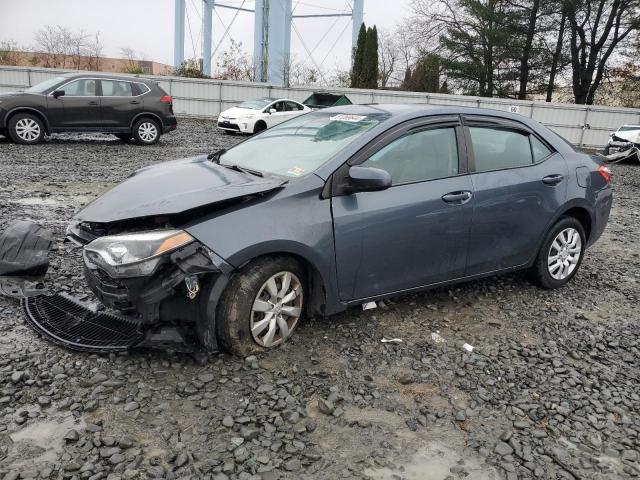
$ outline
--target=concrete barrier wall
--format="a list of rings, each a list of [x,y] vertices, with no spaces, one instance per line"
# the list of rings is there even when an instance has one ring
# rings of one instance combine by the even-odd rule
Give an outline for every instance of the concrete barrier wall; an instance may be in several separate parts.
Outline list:
[[[177,115],[215,118],[222,111],[242,101],[262,97],[281,97],[302,101],[315,91],[345,93],[353,103],[409,103],[439,105],[456,105],[510,111],[535,119],[558,133],[577,146],[600,148],[607,142],[610,133],[625,123],[640,124],[640,110],[634,109],[525,101],[493,98],[397,91],[301,87],[284,88],[262,83],[141,75],[141,77],[155,79],[174,99],[174,110]],[[0,93],[24,89],[67,71],[56,69],[13,67],[0,66]]]

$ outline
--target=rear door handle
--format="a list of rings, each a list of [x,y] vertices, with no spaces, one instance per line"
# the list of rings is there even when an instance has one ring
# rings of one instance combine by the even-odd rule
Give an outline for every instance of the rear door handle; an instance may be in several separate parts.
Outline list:
[[[554,175],[549,175],[544,177],[541,181],[547,185],[556,185],[563,181],[564,177],[563,175],[557,174],[552,174]]]
[[[469,191],[461,191],[457,192],[453,192],[446,194],[442,196],[442,200],[447,203],[458,204],[463,204],[468,202],[472,197],[472,193]]]
[[[131,104],[135,104],[135,105],[139,104],[139,101],[134,100],[129,103]]]
[[[88,105],[92,105],[93,106],[98,105],[98,102],[96,101],[90,101],[89,100]]]

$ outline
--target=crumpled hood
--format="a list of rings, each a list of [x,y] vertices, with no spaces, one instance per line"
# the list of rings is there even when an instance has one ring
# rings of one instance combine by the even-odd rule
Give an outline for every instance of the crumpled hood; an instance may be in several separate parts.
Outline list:
[[[225,111],[220,114],[220,117],[231,118],[238,118],[245,117],[248,115],[260,114],[261,110],[247,109],[245,108],[233,107]]]
[[[620,131],[614,133],[614,136],[623,140],[626,140],[640,145],[640,128],[636,130],[632,130]]]
[[[272,177],[262,178],[229,169],[213,163],[205,155],[163,163],[138,170],[132,176],[89,204],[75,216],[73,220],[101,223],[107,223],[141,217],[178,214],[199,207],[205,206],[232,199],[270,191],[281,187],[285,182],[280,179]]]

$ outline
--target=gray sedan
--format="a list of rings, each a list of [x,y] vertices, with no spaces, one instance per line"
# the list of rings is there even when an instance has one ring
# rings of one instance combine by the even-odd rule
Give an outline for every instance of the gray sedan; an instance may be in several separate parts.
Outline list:
[[[400,294],[526,268],[542,288],[561,288],[577,274],[586,249],[599,238],[607,222],[613,197],[609,170],[592,157],[579,152],[559,136],[535,121],[513,114],[489,110],[401,105],[340,106],[303,115],[268,130],[226,151],[143,168],[78,213],[68,229],[69,238],[83,246],[86,277],[90,287],[104,304],[139,322],[149,336],[167,326],[190,332],[211,352],[218,347],[239,355],[280,345],[290,337],[305,315],[331,315],[352,306]]]

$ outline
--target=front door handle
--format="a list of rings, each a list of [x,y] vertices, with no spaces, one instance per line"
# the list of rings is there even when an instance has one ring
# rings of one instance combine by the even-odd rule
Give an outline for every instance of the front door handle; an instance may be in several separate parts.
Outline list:
[[[135,104],[135,105],[139,104],[139,101],[134,100],[129,102],[131,103],[129,104]]]
[[[90,101],[89,100],[88,105],[94,106],[98,105],[98,102],[96,101]]]
[[[469,191],[460,191],[456,192],[452,192],[442,196],[442,200],[447,203],[458,204],[464,204],[468,202],[472,197],[472,193]]]
[[[547,185],[556,185],[560,183],[564,178],[564,176],[559,174],[552,174],[554,175],[549,175],[544,177],[541,181]]]

